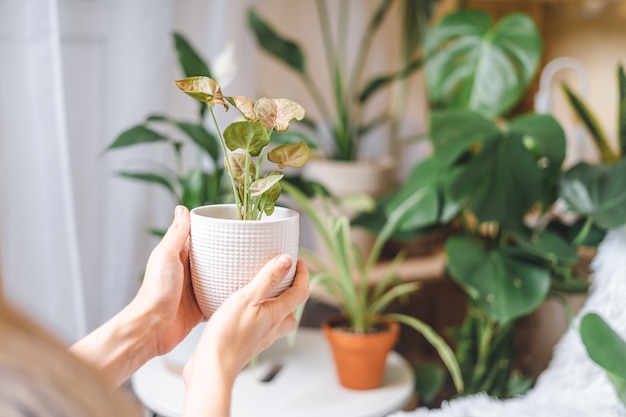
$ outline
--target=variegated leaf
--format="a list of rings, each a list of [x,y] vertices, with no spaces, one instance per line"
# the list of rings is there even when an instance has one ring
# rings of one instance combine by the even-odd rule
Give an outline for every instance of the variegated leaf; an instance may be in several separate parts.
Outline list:
[[[273,149],[268,154],[268,158],[270,161],[278,164],[280,171],[286,167],[301,167],[308,161],[311,156],[310,148],[303,141],[298,143],[280,145]]]
[[[227,101],[239,110],[244,117],[249,120],[256,121],[257,117],[254,108],[254,100],[245,96],[234,96],[225,98]]]
[[[283,178],[283,174],[271,174],[273,175],[266,176],[257,180],[253,182],[250,186],[251,196],[255,197],[259,196],[269,190]]]
[[[261,122],[265,128],[269,129],[273,127],[276,121],[278,110],[277,104],[273,98],[263,97],[256,101],[254,105],[254,110],[257,116],[257,120]]]
[[[293,120],[302,120],[305,115],[305,111],[303,107],[297,103],[288,99],[280,98],[274,100],[277,106],[277,113],[274,125],[277,132],[283,132],[288,130],[290,122]]]
[[[215,104],[226,105],[220,86],[215,80],[205,76],[194,76],[175,81],[176,86],[182,91],[188,95],[211,106]]]
[[[245,181],[245,170],[246,158],[248,161],[248,174],[252,179],[256,174],[256,168],[254,163],[251,158],[247,154],[239,153],[230,153],[228,156],[230,164],[232,168],[232,174],[233,178],[239,185],[243,185]]]

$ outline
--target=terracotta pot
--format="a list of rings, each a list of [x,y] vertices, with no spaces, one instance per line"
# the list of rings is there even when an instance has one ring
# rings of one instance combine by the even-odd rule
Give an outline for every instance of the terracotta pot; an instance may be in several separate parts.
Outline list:
[[[215,311],[230,294],[244,286],[252,279],[265,263],[278,254],[287,253],[294,261],[292,267],[281,283],[271,292],[270,296],[276,296],[292,285],[299,246],[299,213],[293,210],[277,206],[272,216],[264,216],[259,221],[243,221],[237,219],[237,210],[234,204],[204,206],[195,208],[191,212],[190,266],[193,289],[200,308],[207,319]]]
[[[345,322],[345,316],[335,316],[324,321],[322,328],[325,336],[330,343],[337,373],[341,385],[347,388],[357,390],[365,390],[377,388],[381,385],[385,370],[387,355],[395,345],[398,338],[400,325],[396,322],[380,321],[387,325],[387,329],[379,332],[367,334],[359,334],[335,328],[339,324]]]

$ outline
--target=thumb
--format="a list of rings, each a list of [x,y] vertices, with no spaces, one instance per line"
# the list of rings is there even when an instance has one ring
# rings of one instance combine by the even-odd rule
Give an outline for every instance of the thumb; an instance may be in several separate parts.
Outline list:
[[[253,298],[256,302],[260,302],[268,298],[271,292],[284,278],[287,274],[293,263],[291,257],[285,254],[281,254],[276,256],[266,263],[247,286],[248,289],[253,292]]]
[[[159,246],[171,247],[172,246],[180,250],[184,245],[189,235],[190,229],[189,211],[185,206],[179,205],[175,209],[175,213],[174,218],[166,233],[160,243]]]

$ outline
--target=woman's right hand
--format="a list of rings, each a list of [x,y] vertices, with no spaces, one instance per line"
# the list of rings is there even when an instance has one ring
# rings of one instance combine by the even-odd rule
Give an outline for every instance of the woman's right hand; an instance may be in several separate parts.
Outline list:
[[[273,343],[277,339],[295,329],[297,322],[293,312],[299,306],[305,302],[309,295],[308,270],[302,261],[298,261],[295,276],[292,286],[276,297],[268,298],[271,292],[283,279],[291,267],[292,261],[288,255],[279,255],[268,262],[250,283],[231,295],[213,315],[207,323],[200,340],[192,357],[185,366],[184,375],[187,386],[187,394],[183,416],[202,415],[228,416],[230,407],[230,395],[236,376],[253,357]]]

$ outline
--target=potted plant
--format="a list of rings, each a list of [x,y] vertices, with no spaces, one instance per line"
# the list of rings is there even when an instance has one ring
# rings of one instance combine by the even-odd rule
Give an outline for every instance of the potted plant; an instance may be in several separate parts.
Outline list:
[[[340,305],[341,315],[328,318],[323,325],[323,331],[331,345],[340,382],[347,388],[364,390],[379,387],[384,372],[387,353],[394,347],[398,334],[400,322],[421,333],[435,348],[450,371],[457,390],[462,391],[463,387],[459,366],[451,350],[442,338],[430,327],[416,318],[401,314],[384,312],[392,301],[411,294],[420,287],[415,282],[399,282],[395,274],[397,266],[403,261],[400,253],[380,280],[370,286],[369,280],[372,269],[378,261],[381,250],[386,240],[405,219],[412,206],[411,200],[398,207],[381,230],[367,259],[362,259],[360,252],[350,239],[350,225],[347,216],[333,216],[331,205],[333,200],[322,196],[319,205],[314,205],[304,193],[293,185],[286,183],[284,189],[302,211],[308,215],[325,243],[329,258],[323,259],[302,249],[303,255],[308,261],[313,272],[312,282],[317,283]]]
[[[269,150],[272,132],[283,132],[287,130],[291,121],[303,119],[305,112],[300,105],[288,99],[263,97],[255,101],[245,96],[224,96],[218,82],[206,76],[195,76],[175,81],[176,86],[185,93],[206,105],[216,130],[224,159],[224,165],[231,185],[234,204],[202,206],[191,209],[191,233],[190,258],[192,281],[195,295],[205,316],[210,316],[231,293],[249,282],[264,263],[279,253],[287,253],[295,260],[298,254],[299,228],[298,212],[274,205],[281,192],[282,170],[287,167],[300,167],[309,159],[310,148],[303,142],[279,145]],[[223,131],[219,126],[214,110],[215,105],[223,106],[227,110],[231,105],[240,112],[244,120],[231,122]],[[295,261],[290,272],[274,291],[275,296],[291,284],[295,268]],[[266,155],[268,160],[277,164],[277,169],[263,173],[262,164]]]
[[[337,37],[332,39],[333,30],[326,0],[316,1],[318,21],[332,84],[329,88],[320,88],[307,65],[307,57],[302,47],[278,32],[254,8],[248,11],[248,22],[262,50],[285,65],[299,77],[313,100],[320,116],[319,120],[305,119],[312,135],[326,139],[315,141],[323,144],[320,157],[305,166],[304,177],[319,182],[337,197],[355,193],[382,194],[393,185],[395,165],[389,155],[376,160],[363,160],[361,149],[363,138],[375,129],[387,124],[390,128],[392,145],[407,138],[398,138],[398,123],[406,96],[407,78],[422,66],[422,59],[420,55],[421,37],[437,0],[429,0],[421,2],[404,1],[395,9],[402,18],[400,59],[395,69],[390,73],[371,76],[365,73],[368,56],[372,49],[372,44],[383,22],[397,2],[382,0],[378,2],[360,39],[355,61],[347,63],[347,35],[350,1],[341,1],[337,23]],[[392,101],[381,114],[366,119],[366,108],[382,91],[391,86],[397,87]]]
[[[146,145],[167,146],[171,151],[174,163],[170,166],[153,162],[146,164],[148,168],[119,171],[120,177],[155,185],[166,191],[174,201],[191,209],[198,206],[217,203],[228,197],[229,189],[225,187],[224,170],[221,163],[222,155],[218,140],[213,132],[206,128],[206,105],[199,106],[194,120],[183,120],[160,114],[149,115],[144,121],[125,130],[107,147],[106,152]],[[207,63],[185,37],[179,33],[173,33],[173,41],[181,70],[185,76],[205,76],[212,77],[212,72]],[[150,232],[160,237],[165,233],[161,228],[154,228]],[[193,161],[185,160],[186,149],[192,149]]]
[[[505,115],[515,106],[532,79],[538,64],[541,46],[539,33],[529,17],[519,14],[506,16],[494,27],[488,14],[464,9],[448,15],[426,35],[427,56],[426,81],[434,110],[430,116],[429,137],[433,145],[433,154],[416,166],[404,185],[385,205],[388,213],[409,198],[421,195],[411,218],[399,228],[405,233],[427,227],[444,227],[455,223],[457,231],[445,240],[446,270],[467,294],[469,299],[466,322],[454,332],[457,358],[460,362],[467,393],[482,392],[501,397],[512,396],[528,388],[533,380],[521,376],[515,360],[515,330],[519,320],[536,310],[550,294],[559,291],[587,288],[586,276],[577,276],[578,248],[597,244],[606,229],[625,223],[626,188],[623,184],[626,166],[623,160],[610,165],[581,163],[564,172],[565,136],[558,122],[552,116],[528,114],[506,119]],[[562,201],[567,202],[568,216],[563,216]]]

